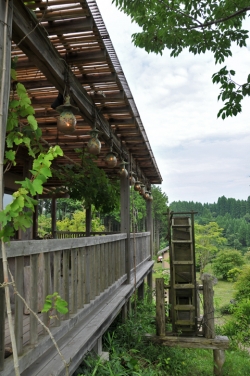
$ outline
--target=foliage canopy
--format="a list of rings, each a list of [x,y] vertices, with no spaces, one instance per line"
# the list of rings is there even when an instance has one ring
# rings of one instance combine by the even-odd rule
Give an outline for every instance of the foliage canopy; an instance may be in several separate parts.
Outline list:
[[[135,45],[144,49],[148,52],[162,53],[166,47],[171,51],[171,56],[176,57],[185,49],[195,55],[211,51],[214,56],[215,63],[224,63],[225,59],[232,56],[232,44],[234,43],[240,47],[246,46],[246,41],[248,37],[248,30],[243,29],[243,21],[245,20],[250,7],[248,0],[239,0],[235,1],[227,0],[220,1],[216,0],[132,0],[112,0],[118,7],[127,14],[141,27],[141,31],[132,35],[132,39]],[[233,80],[236,71],[225,66],[213,75],[213,83],[219,83],[221,91],[218,98],[224,102],[223,108],[219,111],[218,115],[224,119],[229,116],[236,116],[241,110],[241,102],[244,97],[250,95],[250,75],[248,75],[244,84],[240,85]]]

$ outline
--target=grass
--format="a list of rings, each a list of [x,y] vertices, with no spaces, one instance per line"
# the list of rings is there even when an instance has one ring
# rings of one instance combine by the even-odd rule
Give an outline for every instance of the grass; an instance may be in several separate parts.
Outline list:
[[[104,336],[104,350],[109,352],[110,358],[110,362],[103,362],[92,355],[85,360],[74,376],[165,376],[211,376],[213,373],[213,354],[212,350],[194,349],[171,348],[150,343],[143,340],[145,333],[155,333],[155,324],[152,318],[155,314],[155,307],[144,302],[137,302],[137,311],[122,325],[118,318],[114,324]],[[249,375],[250,363],[250,356],[245,352],[240,350],[234,351],[228,350],[226,353],[226,361],[224,367],[224,376],[245,376]]]

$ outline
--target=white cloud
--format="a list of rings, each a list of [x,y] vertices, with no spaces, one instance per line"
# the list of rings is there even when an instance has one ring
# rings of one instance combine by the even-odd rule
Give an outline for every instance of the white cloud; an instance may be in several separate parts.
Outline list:
[[[250,158],[249,146],[250,142],[249,112],[250,104],[250,98],[244,100],[242,113],[236,117],[224,120],[217,119],[217,113],[223,102],[217,102],[217,97],[219,93],[219,85],[213,85],[211,81],[212,74],[221,68],[214,64],[213,56],[209,53],[194,56],[185,51],[177,58],[170,58],[169,51],[164,51],[163,55],[148,54],[143,50],[134,47],[131,42],[131,34],[138,30],[137,26],[131,23],[130,19],[111,5],[111,0],[97,0],[97,2],[136,103],[163,179],[162,189],[169,196],[169,200],[189,200],[205,202],[212,202],[222,195],[239,199],[246,199],[250,194],[250,166],[249,162]],[[234,47],[233,56],[224,64],[238,72],[235,78],[236,82],[244,83],[249,72],[250,47],[238,49]]]

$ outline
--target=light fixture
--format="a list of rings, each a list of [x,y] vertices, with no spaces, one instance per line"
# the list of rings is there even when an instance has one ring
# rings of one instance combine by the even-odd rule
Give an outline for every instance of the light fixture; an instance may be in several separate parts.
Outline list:
[[[146,190],[143,196],[145,200],[148,200],[149,198],[149,192],[147,191]]]
[[[99,139],[98,138],[98,133],[100,133],[101,132],[94,127],[90,132],[91,137],[87,145],[87,149],[90,154],[97,155],[100,153],[101,147],[101,143]]]
[[[149,201],[153,201],[153,197],[151,191],[148,192],[149,196],[147,199]]]
[[[64,134],[72,134],[75,130],[75,126],[77,121],[74,115],[75,114],[79,113],[79,108],[75,107],[70,104],[70,97],[68,94],[65,98],[64,104],[60,105],[54,109],[61,114],[57,118],[57,130]]]
[[[117,164],[117,159],[116,154],[118,153],[113,152],[111,147],[111,149],[110,152],[107,153],[104,160],[105,160],[105,164],[109,167],[112,168],[116,166]]]
[[[142,184],[140,186],[139,194],[143,196],[144,196],[145,192],[145,186],[146,185]]]
[[[141,186],[141,182],[138,180],[137,180],[134,185],[134,190],[136,191],[140,191]]]
[[[122,162],[120,164],[120,168],[121,168],[119,172],[121,177],[126,177],[124,178],[128,177],[128,172],[125,167],[126,164],[128,164],[128,162],[125,162],[123,159]]]
[[[134,177],[135,173],[131,171],[129,179],[129,182],[130,186],[134,186],[135,184],[135,178]]]

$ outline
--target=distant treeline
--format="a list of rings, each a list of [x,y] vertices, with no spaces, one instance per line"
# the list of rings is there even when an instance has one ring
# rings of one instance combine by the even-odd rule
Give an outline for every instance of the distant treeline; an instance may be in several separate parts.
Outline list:
[[[217,222],[220,227],[224,229],[223,235],[227,240],[228,247],[240,250],[246,252],[250,246],[250,195],[247,200],[237,200],[233,198],[227,198],[223,196],[217,199],[217,203],[210,204],[206,203],[204,204],[197,202],[190,202],[184,201],[172,202],[170,205],[170,210],[177,212],[188,212],[193,211],[197,212],[195,219],[198,223],[204,225],[210,222]]]
[[[183,201],[175,201],[170,204],[170,210],[177,211],[190,211],[192,210],[198,212],[197,216],[203,216],[204,212],[208,209],[214,217],[219,216],[224,216],[228,213],[234,218],[240,218],[244,217],[248,212],[250,216],[250,196],[248,196],[247,200],[237,200],[233,198],[227,198],[224,196],[218,198],[217,203],[210,204],[208,203],[202,204],[202,203],[190,201],[191,202]]]

